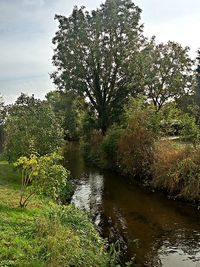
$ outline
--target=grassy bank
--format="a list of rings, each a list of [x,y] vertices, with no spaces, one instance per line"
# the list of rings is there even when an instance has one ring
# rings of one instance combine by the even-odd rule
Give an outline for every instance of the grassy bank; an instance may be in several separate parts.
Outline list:
[[[151,183],[155,188],[164,189],[169,194],[176,198],[180,198],[186,200],[199,202],[200,198],[200,148],[198,147],[194,148],[191,144],[178,141],[163,140],[155,143],[154,158],[152,168],[152,176],[153,178]]]
[[[85,214],[79,211],[70,205],[66,206],[59,206],[48,201],[48,199],[42,199],[36,196],[27,208],[19,208],[19,199],[20,179],[19,175],[13,167],[6,162],[0,162],[0,252],[0,266],[35,266],[33,267],[49,266],[108,266],[110,260],[108,255],[105,251],[105,243],[99,236],[94,227]]]

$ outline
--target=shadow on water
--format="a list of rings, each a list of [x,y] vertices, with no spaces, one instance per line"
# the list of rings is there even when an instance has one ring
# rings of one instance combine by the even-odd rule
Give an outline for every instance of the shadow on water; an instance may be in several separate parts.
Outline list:
[[[104,172],[98,170],[92,167],[85,166],[78,147],[73,144],[65,154],[66,166],[70,169],[72,176],[76,178],[77,187],[72,199],[72,201],[75,205],[89,214],[101,232],[102,236],[106,237],[111,241],[119,240],[124,254],[124,261],[132,257],[136,256],[136,266],[146,266],[183,267],[200,267],[200,215],[199,211],[189,204],[173,201],[166,198],[166,196],[160,193],[155,193],[140,187],[133,185],[128,185],[120,176],[108,171]]]

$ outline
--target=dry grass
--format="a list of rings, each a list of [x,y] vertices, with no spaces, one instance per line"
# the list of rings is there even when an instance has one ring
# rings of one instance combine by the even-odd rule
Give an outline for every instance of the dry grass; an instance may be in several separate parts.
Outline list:
[[[200,152],[199,148],[195,149],[189,144],[177,142],[166,140],[162,140],[157,142],[155,147],[154,160],[152,168],[153,178],[152,183],[155,187],[165,189],[171,194],[177,197],[181,197],[190,200],[198,200],[200,197]]]

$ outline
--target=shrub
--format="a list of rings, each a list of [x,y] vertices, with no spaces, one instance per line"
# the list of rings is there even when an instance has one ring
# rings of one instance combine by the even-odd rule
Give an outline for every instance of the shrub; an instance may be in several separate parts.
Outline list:
[[[199,142],[200,138],[200,134],[199,127],[196,123],[196,121],[195,117],[188,113],[183,113],[183,111],[178,108],[175,102],[170,102],[172,103],[167,103],[160,112],[160,128],[162,135],[166,136],[173,135],[178,135],[187,140],[193,143],[194,147]]]
[[[145,109],[144,111],[140,110],[135,110],[132,114],[128,121],[128,125],[121,136],[119,140],[118,147],[118,158],[119,164],[123,171],[135,177],[141,178],[150,177],[150,167],[152,163],[154,146],[155,135],[149,126],[149,122]]]
[[[199,200],[200,198],[200,159],[194,154],[193,154],[188,157],[178,162],[176,170],[170,174],[171,178],[173,181],[173,185],[177,191],[178,188],[178,197],[183,197],[188,200]]]
[[[115,170],[118,166],[118,156],[117,158],[118,144],[119,140],[123,132],[123,130],[120,126],[114,125],[108,130],[108,131],[105,136],[102,143],[102,149],[104,156],[104,161],[105,167],[110,168],[115,168]]]
[[[168,188],[168,191],[170,191],[171,185],[169,177],[169,173],[174,170],[176,169],[176,165],[178,161],[184,159],[185,155],[185,147],[183,146],[179,146],[175,145],[175,143],[168,141],[160,141],[156,143],[154,153],[154,158],[152,166],[153,180],[153,184],[155,187],[164,188]]]
[[[188,141],[189,141],[196,147],[200,140],[200,131],[199,127],[196,123],[195,118],[188,114],[184,114],[182,117],[181,123],[182,129],[180,131],[180,135],[185,139]]]
[[[21,190],[20,203],[20,207],[26,207],[29,202],[31,198],[35,193],[42,194],[51,198],[54,200],[58,200],[62,193],[66,188],[68,184],[67,180],[69,173],[62,165],[57,162],[63,158],[58,155],[59,154],[54,153],[40,157],[34,155],[29,156],[31,157],[20,157],[15,164],[15,166],[20,166],[22,174],[21,179]]]
[[[91,130],[89,135],[87,138],[87,140],[84,140],[82,144],[83,154],[84,152],[84,158],[90,162],[94,163],[95,165],[102,166],[103,164],[103,158],[101,144],[102,146],[103,136],[101,132],[101,131],[94,129],[92,130]]]

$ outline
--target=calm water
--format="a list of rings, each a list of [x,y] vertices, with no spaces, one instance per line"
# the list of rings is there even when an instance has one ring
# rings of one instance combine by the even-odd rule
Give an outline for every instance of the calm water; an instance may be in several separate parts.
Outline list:
[[[200,212],[191,205],[167,199],[163,194],[151,192],[143,188],[128,185],[124,180],[124,178],[110,172],[102,172],[97,169],[85,167],[79,152],[78,147],[73,146],[66,154],[66,164],[71,171],[72,175],[76,180],[77,186],[72,201],[77,207],[88,212],[100,231],[102,235],[112,241],[119,240],[124,253],[124,260],[135,256],[136,261],[136,266],[150,266],[177,267],[200,267]]]

